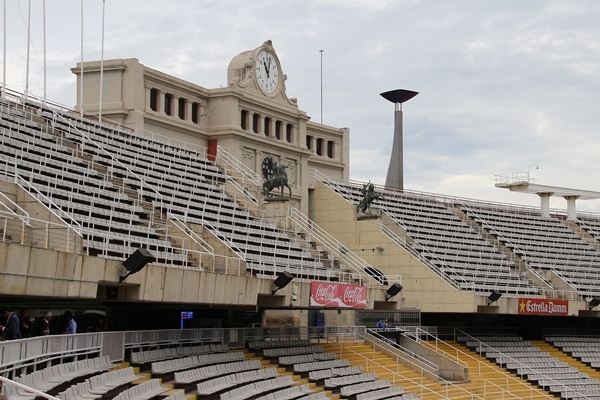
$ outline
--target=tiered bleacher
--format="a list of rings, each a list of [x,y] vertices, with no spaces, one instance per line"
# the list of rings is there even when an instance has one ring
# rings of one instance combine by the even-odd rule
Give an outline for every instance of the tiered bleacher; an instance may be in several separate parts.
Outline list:
[[[461,336],[456,339],[468,347],[508,370],[563,399],[595,399],[600,398],[600,382],[575,368],[543,351],[537,347],[517,336]]]
[[[410,396],[402,397],[404,390],[400,387],[391,385],[389,381],[378,379],[375,373],[365,373],[360,366],[350,366],[348,359],[337,359],[335,353],[323,353],[323,346],[311,344],[309,340],[274,340],[268,341],[250,342],[249,346],[264,357],[278,362],[279,366],[285,366],[288,370],[307,378],[312,382],[339,395],[343,398],[353,398],[365,400],[371,400],[395,398],[415,398]]]
[[[586,364],[596,369],[600,369],[600,338],[590,336],[586,337],[570,336],[548,336],[544,339],[564,352]]]
[[[44,106],[25,107],[3,98],[0,105],[0,173],[10,180],[15,172],[26,183],[25,188],[50,208],[61,209],[67,216],[63,219],[85,237],[84,247],[89,254],[118,259],[122,259],[140,247],[147,248],[157,259],[157,264],[201,268],[201,262],[192,255],[181,252],[165,235],[167,217],[171,215],[187,223],[202,226],[241,259],[253,274],[273,276],[285,270],[302,279],[335,279],[334,263],[320,261],[294,240],[296,236],[277,227],[275,223],[256,217],[227,194],[224,183],[228,177],[212,162],[207,159],[205,149],[191,149],[142,136],[130,131],[80,118],[78,114],[59,112]]]
[[[600,290],[595,283],[596,275],[593,271],[600,257],[600,252],[592,245],[570,228],[563,219],[554,217],[546,218],[541,216],[539,210],[522,207],[505,206],[501,207],[476,203],[462,206],[465,212],[485,229],[496,237],[508,248],[528,265],[532,269],[553,271],[572,287],[580,296],[591,297],[600,295]],[[593,223],[591,218],[587,223]]]
[[[42,392],[50,391],[75,379],[103,372],[115,366],[107,357],[97,357],[70,362],[67,362],[44,368],[28,374],[25,374],[15,379],[15,381]],[[2,385],[3,391],[8,400],[34,400],[37,395],[17,388],[11,385]]]
[[[384,197],[375,201],[373,207],[380,208],[394,219],[406,232],[409,238],[405,244],[424,257],[436,272],[451,282],[459,289],[488,293],[493,290],[498,290],[507,295],[521,295],[536,296],[540,295],[539,289],[527,279],[523,278],[514,262],[509,259],[497,248],[491,244],[477,231],[450,209],[449,204],[432,195],[386,190],[380,190]],[[329,187],[354,204],[358,204],[362,198],[362,186],[355,184],[329,183]]]

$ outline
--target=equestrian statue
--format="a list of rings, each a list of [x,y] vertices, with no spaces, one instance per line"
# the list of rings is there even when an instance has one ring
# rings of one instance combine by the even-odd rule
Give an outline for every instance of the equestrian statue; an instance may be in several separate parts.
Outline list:
[[[370,215],[371,213],[371,208],[372,202],[379,199],[383,199],[383,195],[375,193],[374,184],[369,181],[368,183],[364,184],[362,190],[362,194],[363,198],[362,198],[357,206],[357,213],[360,211],[365,214]]]
[[[284,193],[284,188],[287,187],[289,192],[289,196],[291,199],[291,188],[288,183],[288,179],[286,170],[289,166],[287,164],[279,163],[273,160],[273,176],[265,180],[262,187],[264,196],[271,198],[274,196],[269,192],[276,188],[281,188],[281,197]]]

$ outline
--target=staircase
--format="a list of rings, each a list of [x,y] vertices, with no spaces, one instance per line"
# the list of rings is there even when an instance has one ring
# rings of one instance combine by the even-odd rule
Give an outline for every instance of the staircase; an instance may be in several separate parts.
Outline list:
[[[423,400],[446,399],[514,399],[549,400],[555,397],[524,380],[511,374],[492,362],[478,355],[466,347],[454,342],[439,342],[435,345],[423,341],[421,344],[449,358],[457,358],[467,365],[469,372],[469,383],[445,383],[435,381],[423,376],[418,372],[406,365],[399,363],[393,358],[375,349],[369,344],[360,341],[360,343],[328,344],[323,345],[325,351],[335,352],[338,358],[348,359],[352,365],[360,365],[365,372],[375,372],[379,379],[387,379],[394,385],[403,387],[406,393],[413,393]]]
[[[507,371],[462,345],[452,341],[445,342],[439,341],[435,344],[427,342],[421,342],[421,344],[440,354],[446,355],[450,358],[458,357],[463,362],[468,365],[470,383],[460,384],[462,388],[482,398],[489,399],[529,399],[533,400],[552,399],[556,399],[552,395],[532,385],[527,381],[511,374]]]
[[[463,389],[461,385],[444,384],[425,377],[405,364],[399,363],[393,358],[382,352],[374,349],[371,345],[364,342],[359,343],[323,344],[325,352],[335,352],[338,358],[348,359],[351,365],[360,365],[364,372],[375,372],[378,379],[387,379],[392,385],[403,387],[405,393],[416,394],[421,400],[454,399],[483,399]],[[494,397],[500,399],[503,397]]]

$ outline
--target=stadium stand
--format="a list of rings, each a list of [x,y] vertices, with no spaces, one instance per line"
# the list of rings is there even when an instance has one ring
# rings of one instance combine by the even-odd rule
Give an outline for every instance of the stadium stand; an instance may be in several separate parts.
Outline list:
[[[406,238],[401,242],[422,256],[428,265],[459,290],[469,290],[487,293],[493,290],[499,290],[508,295],[521,295],[538,296],[541,292],[534,284],[521,276],[517,266],[498,249],[488,242],[478,231],[458,216],[455,208],[444,202],[442,198],[432,195],[393,191],[385,188],[379,188],[384,198],[375,201],[374,205],[380,208],[405,230]],[[362,196],[361,192],[362,188],[361,184],[344,184],[340,182],[327,181],[328,186],[353,204],[358,204]]]
[[[575,222],[558,213],[542,218],[538,209],[378,187],[382,196],[373,203],[382,214],[365,222],[379,227],[363,236],[387,236],[386,248],[377,244],[360,249],[380,262],[373,268],[354,252],[361,242],[358,212],[325,211],[338,217],[339,230],[357,229],[335,236],[298,210],[313,208],[318,185],[351,210],[362,200],[365,183],[331,178],[348,172],[345,158],[333,156],[335,148],[347,153],[347,132],[312,123],[293,101],[271,107],[233,91],[234,106],[227,110],[231,119],[213,126],[184,126],[188,121],[165,122],[172,115],[158,111],[149,97],[137,111],[160,128],[162,135],[97,119],[26,96],[2,93],[0,100],[0,185],[12,186],[9,194],[0,193],[0,223],[3,300],[43,309],[77,307],[79,311],[116,310],[123,324],[138,331],[109,331],[81,324],[86,333],[73,336],[55,335],[0,343],[0,379],[6,400],[27,400],[42,397],[65,400],[102,398],[123,400],[163,398],[168,400],[217,399],[311,400],[444,399],[600,399],[600,384],[593,372],[556,356],[533,340],[544,324],[563,325],[561,317],[520,315],[521,300],[562,299],[563,315],[587,327],[599,324],[591,301],[600,296],[595,264],[600,254],[600,218],[583,212]],[[260,157],[278,157],[298,169],[293,195],[277,206],[254,196],[261,192]],[[99,260],[110,260],[112,269],[140,247],[151,251],[159,268],[145,281],[123,283],[123,276],[101,270],[75,277],[76,271]],[[445,332],[474,323],[483,328],[517,322],[528,335],[457,335],[463,346],[447,344],[420,325],[423,298],[431,298],[426,320],[454,326]],[[324,298],[338,282],[355,284],[354,290],[373,290],[360,309],[341,304],[313,305],[313,284],[326,283]],[[596,369],[600,367],[596,338],[554,336],[545,338],[566,355]],[[164,300],[151,294],[167,287],[178,295],[186,289],[186,275],[167,276],[165,271],[194,271],[193,299]],[[392,295],[386,289],[399,275],[375,267],[389,268],[399,258],[410,278]],[[37,248],[54,250],[50,257],[65,259],[70,269],[61,276],[43,263],[47,253],[29,255]],[[310,153],[314,133],[329,134],[331,154]],[[243,137],[239,142],[222,140],[249,158],[250,169],[210,135]],[[295,287],[282,295],[272,281],[281,272],[292,272]],[[165,96],[165,90],[156,91],[160,74],[149,70],[141,90]],[[195,90],[200,110],[217,113],[205,90]],[[378,334],[364,326],[385,317],[397,322]],[[188,129],[201,138],[194,144],[173,138]],[[205,315],[184,328],[183,309]],[[203,294],[210,291],[232,294],[222,304]],[[25,293],[40,279],[48,292]],[[489,293],[502,294],[501,305],[492,307]],[[418,316],[408,329],[400,321],[407,314]],[[36,210],[31,217],[23,208],[24,203]],[[316,181],[304,181],[310,170]],[[37,265],[36,273],[21,272]],[[155,329],[154,324],[178,329]],[[54,294],[65,286],[63,297]],[[247,143],[260,143],[248,151]]]
[[[544,339],[564,352],[586,364],[596,369],[600,369],[600,338],[594,337],[559,336],[548,336]]]
[[[195,268],[203,268],[202,254],[183,251],[165,235],[170,219],[203,227],[213,238],[231,251],[231,257],[239,257],[251,273],[270,277],[283,270],[291,271],[298,279],[340,279],[341,272],[329,259],[321,261],[295,240],[297,233],[283,231],[273,222],[253,215],[251,210],[242,208],[225,191],[226,174],[206,158],[206,152],[179,147],[138,135],[115,127],[91,123],[74,114],[61,113],[46,107],[20,108],[3,98],[0,112],[3,123],[2,148],[0,164],[5,176],[15,173],[28,184],[32,194],[49,208],[57,207],[68,216],[67,222],[85,235],[86,253],[120,260],[141,246],[149,249],[156,256],[158,264]]]
[[[457,339],[478,352],[482,353],[489,359],[544,389],[565,399],[573,399],[596,398],[600,393],[600,382],[563,362],[518,336],[478,336],[472,337],[462,336]]]
[[[590,297],[596,296],[600,293],[595,285],[590,282],[590,267],[600,258],[600,252],[583,238],[571,229],[563,218],[544,218],[539,215],[539,211],[522,207],[510,206],[495,209],[488,205],[471,203],[463,206],[463,210],[474,220],[495,237],[506,247],[511,249],[514,254],[527,263],[528,267],[541,271],[550,271],[558,275],[566,282],[581,296]]]

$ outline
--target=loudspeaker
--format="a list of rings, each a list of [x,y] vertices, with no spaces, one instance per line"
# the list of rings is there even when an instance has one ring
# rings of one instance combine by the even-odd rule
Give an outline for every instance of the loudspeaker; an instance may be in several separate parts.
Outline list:
[[[155,257],[145,248],[138,248],[134,253],[129,256],[129,258],[122,263],[126,270],[132,273],[138,272],[149,263],[155,261]]]

